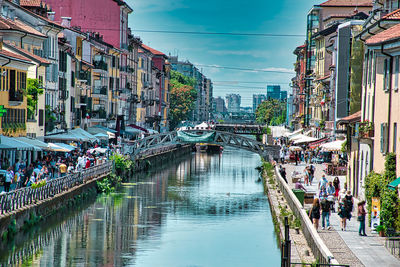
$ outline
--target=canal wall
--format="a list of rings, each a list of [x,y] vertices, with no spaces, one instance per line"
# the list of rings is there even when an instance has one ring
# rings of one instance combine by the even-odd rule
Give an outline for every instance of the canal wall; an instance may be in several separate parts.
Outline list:
[[[275,175],[278,186],[286,200],[290,208],[298,219],[300,219],[301,223],[301,229],[308,243],[308,244],[319,263],[328,264],[339,264],[339,263],[325,244],[314,227],[307,213],[300,202],[294,194],[291,189],[281,176],[279,172],[278,167],[275,167]]]
[[[264,171],[263,176],[263,180],[265,192],[267,194],[276,234],[278,237],[278,245],[280,246],[282,241],[284,241],[284,233],[285,229],[284,224],[284,217],[288,217],[289,227],[289,233],[291,241],[291,245],[290,258],[292,263],[304,263],[311,264],[315,263],[315,258],[311,251],[311,250],[305,237],[299,229],[300,225],[300,221],[296,218],[290,209],[281,191],[277,185],[275,180],[273,170],[272,172]]]
[[[75,199],[81,199],[82,196],[86,196],[90,192],[96,193],[96,182],[100,181],[111,173],[111,169],[100,175],[92,176],[88,179],[82,179],[81,183],[75,182],[71,187],[60,189],[59,187],[57,193],[49,193],[47,189],[42,188],[40,194],[40,200],[33,199],[26,203],[24,195],[24,204],[21,204],[22,201],[18,201],[14,204],[16,198],[22,196],[19,194],[15,194],[7,198],[13,207],[16,205],[20,208],[13,209],[0,215],[0,229],[1,237],[6,237],[14,234],[35,218],[45,218],[50,216],[64,208]],[[146,170],[154,166],[191,153],[192,149],[192,145],[186,145],[175,144],[164,146],[147,150],[135,157],[135,170],[132,172],[138,172]],[[128,177],[134,173],[125,172],[123,175]],[[35,196],[39,195],[36,191]]]

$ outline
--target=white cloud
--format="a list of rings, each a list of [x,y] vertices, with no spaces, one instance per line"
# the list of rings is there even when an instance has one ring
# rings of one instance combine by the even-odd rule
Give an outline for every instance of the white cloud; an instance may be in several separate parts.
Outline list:
[[[270,57],[270,53],[268,51],[264,50],[209,50],[208,52],[211,54],[220,55],[224,55],[243,56],[250,56],[260,58],[268,58]]]

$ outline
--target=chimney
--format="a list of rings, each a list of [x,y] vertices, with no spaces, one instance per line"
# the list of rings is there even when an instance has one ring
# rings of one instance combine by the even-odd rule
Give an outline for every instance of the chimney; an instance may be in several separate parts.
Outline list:
[[[71,26],[71,17],[61,17],[61,25],[67,28],[70,28]]]
[[[55,12],[47,12],[47,16],[49,20],[54,21],[55,16]]]

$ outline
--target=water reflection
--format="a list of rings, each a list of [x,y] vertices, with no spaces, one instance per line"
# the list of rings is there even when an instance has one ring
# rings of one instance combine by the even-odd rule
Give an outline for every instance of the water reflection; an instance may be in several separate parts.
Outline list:
[[[65,217],[51,226],[42,226],[34,236],[22,236],[10,250],[0,253],[3,265],[31,264],[35,266],[225,266],[263,266],[267,260],[279,264],[279,250],[277,249],[267,200],[263,194],[262,185],[256,182],[259,173],[254,169],[259,163],[258,156],[249,152],[226,149],[223,154],[211,155],[200,153],[157,168],[151,172],[134,177],[117,192],[109,196],[98,197],[95,202],[79,211]]]

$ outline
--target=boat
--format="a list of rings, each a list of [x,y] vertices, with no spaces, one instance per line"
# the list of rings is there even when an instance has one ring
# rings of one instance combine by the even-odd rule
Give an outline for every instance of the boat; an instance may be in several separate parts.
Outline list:
[[[196,146],[196,151],[199,152],[203,152],[201,153],[208,152],[221,152],[223,150],[223,146],[217,144],[205,143],[197,143]]]

